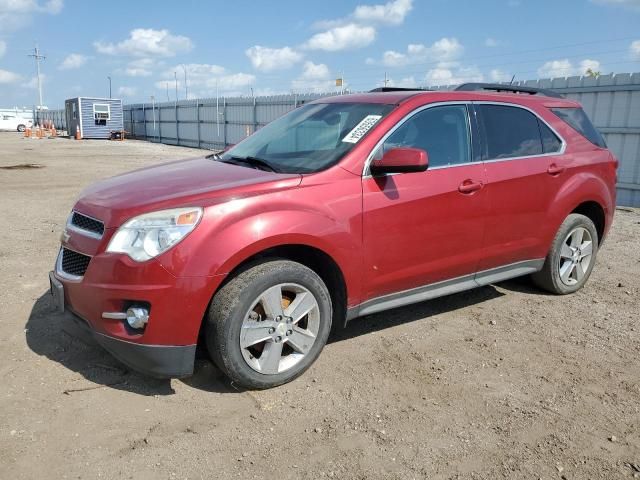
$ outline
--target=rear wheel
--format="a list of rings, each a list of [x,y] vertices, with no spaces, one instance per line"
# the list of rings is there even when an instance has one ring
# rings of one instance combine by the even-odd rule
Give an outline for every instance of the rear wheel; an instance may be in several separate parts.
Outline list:
[[[289,382],[304,372],[318,357],[327,340],[331,328],[332,312],[330,295],[324,283],[314,271],[298,263],[286,260],[273,260],[256,265],[240,273],[220,289],[213,298],[208,314],[206,329],[207,346],[213,361],[232,381],[246,388],[263,389]]]
[[[534,282],[540,287],[553,293],[560,294],[568,294],[576,291],[583,287],[590,275],[594,265],[598,248],[598,238],[596,229],[593,223],[588,217],[578,214],[570,214],[563,223],[557,233],[542,270],[532,275]]]
[[[24,132],[26,130],[26,126],[23,124],[19,124],[17,127],[17,131],[20,132]]]

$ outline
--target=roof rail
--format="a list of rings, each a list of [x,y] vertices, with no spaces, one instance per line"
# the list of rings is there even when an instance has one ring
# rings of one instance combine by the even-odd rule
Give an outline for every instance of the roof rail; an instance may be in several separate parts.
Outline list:
[[[456,91],[474,91],[485,90],[499,92],[524,93],[532,95],[536,95],[537,94],[557,98],[563,98],[562,95],[552,90],[546,89],[522,86],[518,86],[506,84],[488,83],[464,83],[453,89]]]
[[[392,87],[379,87],[373,89],[368,92],[371,93],[394,92],[411,91],[431,91],[428,89],[422,88]]]

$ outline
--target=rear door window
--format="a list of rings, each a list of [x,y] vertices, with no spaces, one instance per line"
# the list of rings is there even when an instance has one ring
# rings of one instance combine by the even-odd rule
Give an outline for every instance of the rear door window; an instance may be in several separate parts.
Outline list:
[[[562,146],[562,142],[554,132],[542,121],[538,120],[539,124],[540,132],[542,138],[543,150],[544,153],[555,153],[559,152]]]
[[[543,145],[537,116],[527,110],[511,106],[481,104],[476,106],[480,114],[485,133],[486,142],[485,153],[487,160],[500,159],[539,155],[543,153]]]
[[[595,145],[606,149],[606,144],[603,138],[586,115],[582,108],[566,108],[552,108],[551,111]]]

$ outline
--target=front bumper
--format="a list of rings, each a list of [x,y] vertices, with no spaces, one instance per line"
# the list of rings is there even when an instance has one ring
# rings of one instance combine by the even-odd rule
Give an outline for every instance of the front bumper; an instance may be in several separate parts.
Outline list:
[[[106,350],[117,359],[129,367],[143,374],[158,378],[169,378],[190,376],[193,372],[196,344],[188,345],[155,345],[138,343],[115,337],[96,331],[87,320],[83,318],[64,302],[64,286],[56,277],[53,271],[49,275],[54,304],[59,311],[69,310],[73,319],[78,326],[92,335],[95,340]]]

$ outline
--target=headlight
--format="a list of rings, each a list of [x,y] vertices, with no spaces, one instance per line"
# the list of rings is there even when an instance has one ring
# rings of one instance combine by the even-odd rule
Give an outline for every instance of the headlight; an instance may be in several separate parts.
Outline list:
[[[189,207],[159,211],[141,215],[133,218],[120,227],[111,240],[107,248],[107,252],[127,253],[134,261],[142,262],[155,257],[169,249],[181,241],[196,227],[202,216],[203,209],[198,207]]]

